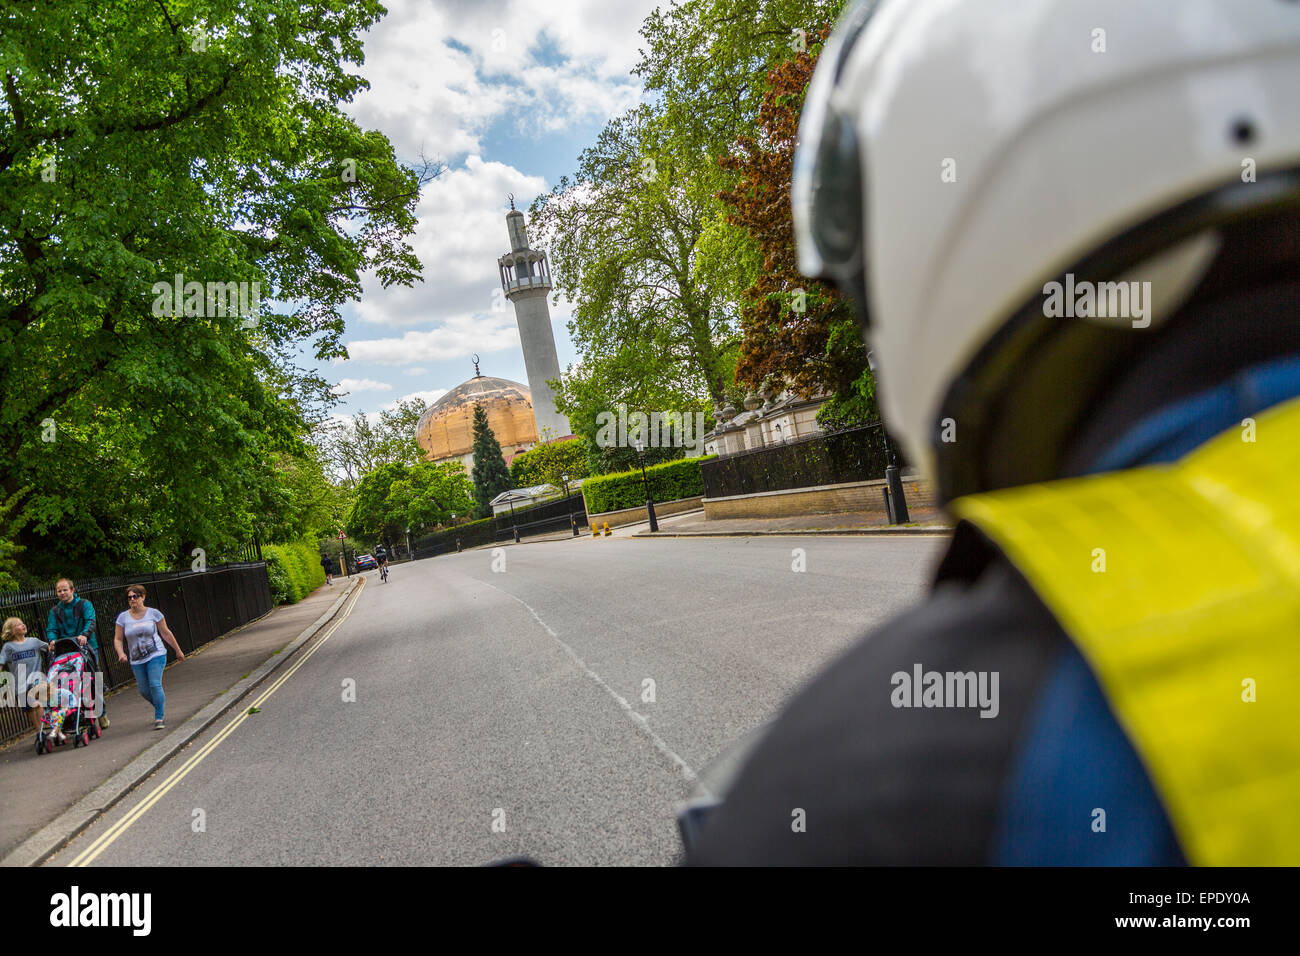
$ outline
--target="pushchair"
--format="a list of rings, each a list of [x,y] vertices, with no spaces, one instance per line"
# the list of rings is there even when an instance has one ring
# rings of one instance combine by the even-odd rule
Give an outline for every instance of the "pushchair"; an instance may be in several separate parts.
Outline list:
[[[93,716],[94,698],[86,692],[90,686],[91,674],[87,672],[88,656],[77,640],[70,638],[61,638],[50,645],[47,651],[49,662],[47,669],[48,684],[47,705],[37,737],[36,746],[37,755],[52,752],[60,733],[67,734],[70,727],[75,747],[87,746],[91,737],[99,737],[99,727]]]

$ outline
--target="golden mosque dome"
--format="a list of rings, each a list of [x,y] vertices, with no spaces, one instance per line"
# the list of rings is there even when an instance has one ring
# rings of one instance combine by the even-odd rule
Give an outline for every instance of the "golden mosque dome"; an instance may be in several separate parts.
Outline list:
[[[423,413],[416,426],[416,440],[425,451],[427,459],[436,462],[464,457],[472,453],[474,408],[477,403],[483,405],[490,425],[508,464],[517,452],[531,448],[538,440],[530,390],[527,386],[505,379],[479,375],[459,385],[438,399]]]

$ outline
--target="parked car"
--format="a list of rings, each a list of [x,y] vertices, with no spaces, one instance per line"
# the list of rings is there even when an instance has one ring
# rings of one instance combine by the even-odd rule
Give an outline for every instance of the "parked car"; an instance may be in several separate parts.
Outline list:
[[[356,564],[358,570],[372,570],[378,568],[378,562],[371,554],[365,554],[358,557]]]

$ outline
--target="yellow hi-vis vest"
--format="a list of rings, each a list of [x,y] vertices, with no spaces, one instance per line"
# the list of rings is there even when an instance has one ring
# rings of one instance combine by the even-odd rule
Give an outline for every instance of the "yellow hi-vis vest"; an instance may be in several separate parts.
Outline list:
[[[1269,410],[1227,431],[1175,463],[966,496],[951,503],[952,513],[978,527],[1002,548],[1075,643],[1095,674],[1120,725],[1145,765],[1189,862],[1195,865],[1300,865],[1300,404],[1297,398]]]

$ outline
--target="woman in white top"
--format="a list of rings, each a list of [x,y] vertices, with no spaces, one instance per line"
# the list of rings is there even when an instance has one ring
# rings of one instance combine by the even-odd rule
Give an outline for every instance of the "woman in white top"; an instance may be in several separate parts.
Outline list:
[[[119,662],[129,662],[142,696],[155,707],[155,730],[164,729],[164,715],[165,699],[161,679],[166,663],[166,646],[170,646],[176,651],[178,662],[186,659],[160,611],[144,605],[146,590],[143,585],[133,584],[128,587],[127,596],[130,608],[117,616],[114,641]]]

